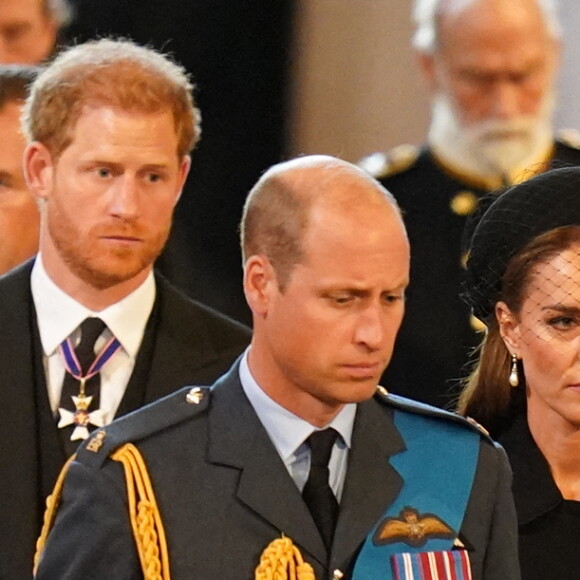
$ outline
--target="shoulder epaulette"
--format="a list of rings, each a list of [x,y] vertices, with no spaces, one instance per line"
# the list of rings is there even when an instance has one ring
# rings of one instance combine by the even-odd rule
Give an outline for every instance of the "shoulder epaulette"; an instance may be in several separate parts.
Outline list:
[[[478,423],[471,418],[467,418],[454,412],[448,411],[423,403],[390,393],[383,387],[379,386],[377,389],[377,397],[391,407],[408,412],[446,420],[465,427],[475,431],[483,437],[491,441],[488,431]]]
[[[420,151],[418,147],[408,144],[404,144],[395,147],[386,153],[378,152],[370,155],[359,161],[358,166],[378,180],[395,175],[404,171],[411,167],[417,159]]]
[[[580,150],[580,131],[576,129],[563,129],[558,131],[556,136],[558,141],[571,148],[578,150]]]
[[[190,386],[179,390],[115,421],[109,425],[92,433],[90,438],[83,444],[77,453],[77,460],[96,468],[100,467],[113,452],[125,443],[135,443],[144,438],[159,431],[187,420],[206,409],[209,402],[211,387]]]

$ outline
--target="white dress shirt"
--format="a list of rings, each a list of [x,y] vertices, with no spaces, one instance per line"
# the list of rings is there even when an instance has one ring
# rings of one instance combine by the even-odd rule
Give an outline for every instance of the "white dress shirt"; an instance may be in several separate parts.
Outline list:
[[[58,349],[59,345],[70,336],[74,347],[78,345],[80,338],[79,326],[86,317],[100,317],[108,327],[97,341],[95,350],[98,351],[113,334],[121,344],[121,348],[108,360],[100,371],[101,381],[100,408],[104,413],[104,419],[106,424],[112,421],[128,384],[144,334],[146,324],[152,310],[155,299],[156,289],[154,276],[151,272],[144,282],[127,297],[99,312],[94,312],[86,308],[60,289],[49,277],[43,265],[40,253],[34,264],[31,276],[31,289],[37,317],[37,321],[43,353],[43,362],[50,404],[55,417],[58,410],[65,371],[64,363]]]
[[[294,481],[301,493],[308,478],[310,467],[310,448],[306,441],[313,432],[319,429],[281,406],[267,395],[254,379],[248,365],[248,348],[241,361],[239,371],[241,383],[244,391]],[[352,441],[352,434],[357,404],[346,404],[332,421],[322,429],[331,427],[337,431],[339,435],[334,445],[329,462],[329,484],[339,502],[342,496],[348,461],[348,454]]]

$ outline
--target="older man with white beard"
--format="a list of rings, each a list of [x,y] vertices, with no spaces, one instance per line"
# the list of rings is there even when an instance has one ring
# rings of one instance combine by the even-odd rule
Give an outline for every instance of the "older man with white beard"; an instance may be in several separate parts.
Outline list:
[[[580,164],[580,150],[570,135],[555,137],[552,128],[555,78],[559,63],[560,31],[554,0],[416,0],[414,45],[432,96],[432,118],[426,146],[419,149],[405,144],[385,154],[377,153],[366,158],[361,164],[395,195],[404,212],[412,250],[411,283],[408,293],[407,314],[398,338],[394,357],[382,382],[393,391],[440,406],[452,404],[470,351],[479,341],[477,330],[481,328],[460,299],[462,272],[462,238],[465,225],[482,195],[497,188],[524,180],[554,164]]]

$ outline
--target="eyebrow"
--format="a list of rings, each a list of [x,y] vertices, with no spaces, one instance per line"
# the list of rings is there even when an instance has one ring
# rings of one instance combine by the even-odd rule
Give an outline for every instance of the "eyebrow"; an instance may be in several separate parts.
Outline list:
[[[572,314],[576,315],[580,314],[580,307],[574,306],[569,306],[562,304],[556,304],[554,305],[550,305],[542,307],[541,311],[553,310],[561,313]]]

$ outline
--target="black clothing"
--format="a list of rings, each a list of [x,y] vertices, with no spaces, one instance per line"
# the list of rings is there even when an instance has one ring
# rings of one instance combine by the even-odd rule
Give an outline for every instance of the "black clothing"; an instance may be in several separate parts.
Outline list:
[[[51,491],[65,459],[56,424],[49,402],[42,360],[42,351],[30,286],[31,260],[0,278],[0,442],[0,574],[0,580],[26,580],[32,577],[32,563],[36,540],[40,531],[46,496]],[[246,328],[200,304],[190,301],[161,277],[156,276],[157,293],[132,374],[116,414],[118,418],[187,384],[211,382],[221,375],[241,353],[249,342],[250,334]]]
[[[580,501],[564,500],[551,475],[549,465],[534,441],[528,427],[525,411],[514,418],[507,429],[498,437],[498,441],[504,446],[513,469],[513,491],[518,521],[519,535],[519,552],[522,580],[578,580],[580,573],[580,551],[578,547],[578,538],[580,534]]]

